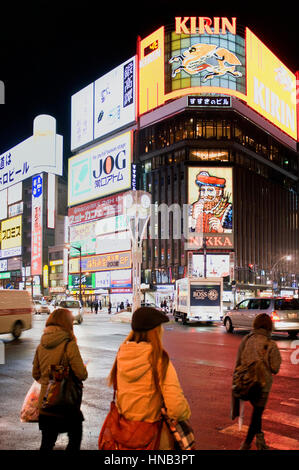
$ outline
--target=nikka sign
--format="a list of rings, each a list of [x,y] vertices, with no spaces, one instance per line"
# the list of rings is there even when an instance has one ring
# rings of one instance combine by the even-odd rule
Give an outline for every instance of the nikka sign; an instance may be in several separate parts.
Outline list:
[[[207,34],[214,35],[225,34],[228,32],[235,35],[236,33],[236,19],[237,18],[233,17],[230,22],[227,17],[214,17],[213,19],[209,17],[175,17],[175,30],[176,34]]]

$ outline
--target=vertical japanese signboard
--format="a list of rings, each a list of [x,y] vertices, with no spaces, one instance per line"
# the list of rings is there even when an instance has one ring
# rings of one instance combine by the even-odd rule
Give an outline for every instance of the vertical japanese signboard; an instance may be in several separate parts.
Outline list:
[[[43,174],[36,175],[32,179],[32,218],[31,251],[31,275],[42,275],[42,239],[43,231],[42,227],[43,209]]]

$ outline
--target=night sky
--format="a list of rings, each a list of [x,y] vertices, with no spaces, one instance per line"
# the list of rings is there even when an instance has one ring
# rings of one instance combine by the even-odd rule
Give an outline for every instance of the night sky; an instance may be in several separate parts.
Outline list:
[[[206,7],[202,1],[141,1],[93,2],[85,1],[72,3],[64,0],[39,0],[20,3],[10,2],[11,6],[6,6],[1,16],[0,31],[0,78],[5,84],[5,105],[0,105],[0,154],[32,135],[33,120],[36,115],[44,113],[53,115],[57,120],[57,132],[64,136],[64,158],[70,157],[70,121],[71,95],[123,62],[135,54],[137,36],[145,37],[160,26],[172,24],[175,16],[218,16],[237,17],[237,24],[247,26],[294,72],[299,69],[299,36],[296,13],[292,11],[291,3],[271,2],[265,6],[265,2],[245,2],[248,10],[240,10],[240,1],[235,8],[233,2],[208,2]]]

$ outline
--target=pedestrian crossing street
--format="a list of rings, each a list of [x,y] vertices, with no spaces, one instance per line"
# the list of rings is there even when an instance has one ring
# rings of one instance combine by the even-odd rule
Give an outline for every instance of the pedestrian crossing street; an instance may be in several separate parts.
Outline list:
[[[299,416],[292,413],[292,410],[299,407],[299,399],[294,398],[290,398],[286,401],[280,403],[290,408],[290,412],[279,412],[266,408],[263,415],[263,430],[266,442],[270,449],[281,450],[299,450]],[[298,440],[287,436],[288,435],[277,434],[266,430],[265,425],[267,421],[269,422],[281,424],[298,429]],[[239,438],[240,442],[245,439],[248,430],[248,426],[243,424],[241,430],[239,430],[239,425],[237,421],[236,423],[223,429],[219,432]],[[255,448],[254,441],[251,449]]]

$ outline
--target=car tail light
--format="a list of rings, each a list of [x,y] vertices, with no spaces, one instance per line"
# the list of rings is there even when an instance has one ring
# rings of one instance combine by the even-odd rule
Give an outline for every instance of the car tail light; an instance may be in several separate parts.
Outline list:
[[[278,316],[276,311],[273,311],[271,314],[271,320],[274,321],[279,321],[280,319],[280,317]]]

